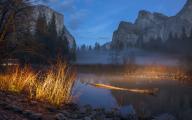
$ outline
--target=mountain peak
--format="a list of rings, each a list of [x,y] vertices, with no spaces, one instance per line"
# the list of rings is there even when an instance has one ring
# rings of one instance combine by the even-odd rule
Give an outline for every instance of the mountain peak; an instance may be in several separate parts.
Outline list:
[[[186,10],[192,10],[192,0],[187,0],[186,4],[185,4],[183,9]]]
[[[191,15],[192,7],[192,0],[187,0],[187,2],[185,4],[183,8],[176,16],[180,17],[182,19],[186,20],[190,22],[192,21],[192,13]]]
[[[150,12],[146,10],[143,10],[139,11],[138,16],[135,22],[134,23],[122,22],[120,24],[117,31],[115,32],[114,33],[112,41],[112,45],[114,45],[120,41],[123,41],[124,44],[127,44],[136,45],[139,39],[143,38],[143,42],[148,42],[153,38],[155,39],[159,37],[162,41],[166,41],[168,39],[169,33],[173,33],[179,35],[183,34],[182,33],[182,29],[187,27],[186,32],[188,34],[190,34],[190,30],[192,29],[192,13],[191,15],[192,7],[192,0],[186,0],[186,2],[184,6],[180,12],[174,16],[169,17],[161,13],[154,12]]]
[[[151,12],[144,10],[143,10],[139,11],[138,19],[139,18],[145,18],[151,16],[153,14]]]
[[[191,7],[192,3],[192,0],[187,0],[186,5],[190,5]]]

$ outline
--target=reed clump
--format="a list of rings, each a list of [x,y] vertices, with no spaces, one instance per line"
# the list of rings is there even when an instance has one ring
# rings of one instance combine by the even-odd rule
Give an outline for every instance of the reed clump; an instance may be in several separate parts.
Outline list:
[[[26,66],[22,68],[18,66],[12,68],[6,72],[0,74],[0,90],[2,91],[6,91],[20,93],[24,93],[29,96],[29,98],[35,99],[44,102],[48,102],[55,105],[60,106],[61,104],[65,104],[69,103],[72,99],[71,93],[75,79],[75,75],[69,68],[66,63],[62,62],[59,59],[56,64],[48,68],[47,72],[46,72],[42,74],[38,74],[42,72],[40,71],[35,72],[31,67],[30,67],[26,65]]]
[[[70,72],[70,71],[66,64],[64,64],[60,61],[54,66],[52,66],[46,74],[43,81],[38,84],[37,85],[36,90],[36,94],[35,98],[40,100],[43,101],[47,101],[56,105],[59,105],[63,103],[68,103],[70,102],[72,98],[71,93],[75,79],[75,74]]]
[[[30,67],[26,65],[25,67],[21,68],[18,66],[12,68],[8,70],[7,71],[7,72],[0,75],[0,89],[4,91],[16,92],[18,93],[22,92],[26,92],[30,94],[31,94],[31,90],[32,90],[36,83],[37,78],[37,74],[34,72],[33,71]]]

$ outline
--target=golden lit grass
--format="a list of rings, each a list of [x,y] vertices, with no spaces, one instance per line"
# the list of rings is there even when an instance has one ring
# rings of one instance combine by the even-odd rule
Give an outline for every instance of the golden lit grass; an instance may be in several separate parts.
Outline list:
[[[36,99],[44,102],[48,102],[55,105],[59,106],[63,103],[69,103],[71,100],[71,91],[74,83],[75,77],[75,75],[69,72],[69,70],[66,64],[60,61],[56,64],[47,70],[49,71],[42,75],[43,76],[38,75],[38,72],[34,72],[29,66],[25,66],[24,68],[17,67],[13,68],[6,73],[0,75],[0,90],[5,91],[21,93],[22,92],[26,93],[30,98]],[[38,79],[41,78],[43,79]]]
[[[11,69],[13,70],[7,70],[9,71],[8,74],[5,74],[1,75],[0,80],[0,89],[2,90],[14,92],[29,92],[30,95],[32,90],[32,89],[35,84],[37,78],[37,74],[36,74],[31,70],[29,66],[26,66],[23,68],[22,69],[17,66],[17,67]]]
[[[70,74],[66,65],[67,64],[61,64],[63,63],[59,62],[49,70],[44,79],[44,81],[37,85],[36,92],[36,98],[42,101],[47,101],[53,104],[58,105],[59,105],[64,102],[65,103],[69,103],[71,100],[71,92],[75,78],[74,74]]]

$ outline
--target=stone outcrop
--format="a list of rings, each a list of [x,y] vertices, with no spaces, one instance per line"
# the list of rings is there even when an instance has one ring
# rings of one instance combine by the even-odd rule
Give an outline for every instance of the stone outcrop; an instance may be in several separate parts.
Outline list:
[[[182,34],[182,30],[185,29],[187,35],[189,36],[190,32],[192,28],[192,13],[191,15],[192,7],[192,0],[187,0],[187,1],[182,10],[174,16],[169,17],[160,13],[152,13],[144,10],[140,11],[136,20],[135,23],[126,22],[124,21],[120,22],[118,29],[113,33],[112,46],[114,46],[118,44],[118,43],[122,43],[124,45],[132,45],[134,46],[138,44],[138,40],[142,37],[144,44],[152,39],[162,38],[161,39],[163,42],[167,40],[170,33],[171,34],[180,36]]]
[[[74,38],[67,29],[64,24],[64,16],[61,14],[46,6],[42,5],[37,5],[35,6],[34,6],[33,10],[32,19],[35,21],[37,20],[39,16],[43,16],[47,19],[46,20],[48,24],[51,20],[53,15],[55,16],[55,21],[57,34],[60,36],[62,36],[66,38],[67,38],[68,41],[70,46],[73,46],[71,45],[75,44],[75,40]],[[35,29],[35,22],[33,22],[32,25],[34,31]],[[64,32],[64,33],[61,32],[65,31]]]

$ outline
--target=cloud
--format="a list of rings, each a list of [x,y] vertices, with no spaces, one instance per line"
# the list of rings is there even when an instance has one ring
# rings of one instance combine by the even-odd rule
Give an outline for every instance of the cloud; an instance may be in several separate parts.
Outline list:
[[[75,9],[75,1],[73,0],[66,0],[62,2],[59,7],[63,10],[66,11],[74,11]]]
[[[79,6],[77,5],[84,3],[82,4],[90,5],[92,4],[94,0],[41,0],[41,4],[42,3],[46,5],[50,6],[54,9],[59,11],[59,12],[63,13],[66,18],[67,16],[67,20],[65,19],[67,23],[67,25],[69,28],[69,29],[74,31],[79,29],[81,24],[85,21],[85,17],[86,18],[88,14],[88,10],[87,10],[84,8],[79,8]]]
[[[85,3],[89,5],[93,3],[95,1],[93,0],[84,0]]]
[[[40,0],[42,3],[46,4],[59,2],[59,0]]]
[[[105,36],[101,36],[96,39],[101,40],[107,40],[111,39],[111,37]]]
[[[71,25],[69,27],[73,30],[77,30],[82,22],[84,22],[85,17],[88,15],[88,11],[86,10],[80,10],[78,11],[74,11],[72,15],[71,13],[69,20],[70,19],[69,25]]]

